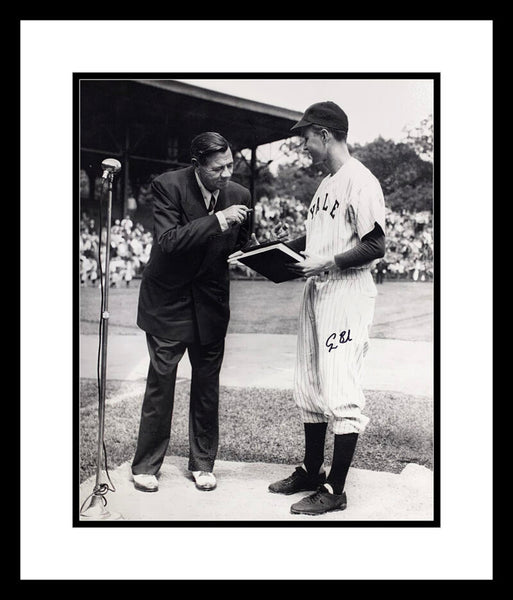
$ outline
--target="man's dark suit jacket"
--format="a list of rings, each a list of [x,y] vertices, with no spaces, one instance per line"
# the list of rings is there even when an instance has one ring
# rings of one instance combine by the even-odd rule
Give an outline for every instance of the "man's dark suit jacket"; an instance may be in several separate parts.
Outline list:
[[[229,276],[227,256],[247,243],[249,236],[249,229],[247,221],[222,233],[216,214],[209,215],[192,167],[165,173],[154,179],[151,186],[153,195],[154,237],[150,258],[143,272],[138,305],[137,325],[143,330],[155,336],[188,343],[195,341],[203,345],[221,340],[226,334],[230,315],[229,300]],[[230,181],[225,189],[220,191],[215,209],[216,213],[233,204],[251,205],[250,191],[238,184]]]

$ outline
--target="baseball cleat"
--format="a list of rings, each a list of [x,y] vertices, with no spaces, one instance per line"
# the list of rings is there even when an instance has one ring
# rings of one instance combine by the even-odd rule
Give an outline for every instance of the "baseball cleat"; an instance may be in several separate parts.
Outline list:
[[[282,480],[280,480],[269,485],[268,489],[270,492],[288,495],[303,491],[309,491],[316,490],[320,485],[326,481],[326,475],[324,472],[320,473],[314,477],[310,477],[306,471],[300,466],[298,466],[292,475]]]
[[[347,500],[345,492],[339,495],[332,493],[322,484],[315,493],[304,498],[291,506],[290,511],[293,514],[316,515],[324,514],[328,512],[342,510],[346,509],[347,505]]]

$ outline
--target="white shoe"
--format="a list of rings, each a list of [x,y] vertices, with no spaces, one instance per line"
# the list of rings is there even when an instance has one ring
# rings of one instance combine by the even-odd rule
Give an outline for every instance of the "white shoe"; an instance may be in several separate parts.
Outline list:
[[[134,474],[133,477],[135,488],[142,491],[149,492],[154,492],[158,491],[158,483],[157,479],[155,475],[147,474]]]
[[[210,491],[215,489],[217,484],[215,476],[212,472],[200,471],[192,471],[193,476],[196,484],[197,489],[204,491]]]

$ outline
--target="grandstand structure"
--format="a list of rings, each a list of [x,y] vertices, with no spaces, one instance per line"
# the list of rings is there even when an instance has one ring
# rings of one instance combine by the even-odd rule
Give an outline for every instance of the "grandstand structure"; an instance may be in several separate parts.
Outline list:
[[[87,193],[80,193],[81,214],[86,213],[94,219],[98,213],[98,202],[95,196],[95,187],[102,173],[101,164],[105,158],[115,158],[121,162],[122,168],[116,180],[113,192],[112,217],[121,219],[130,208],[130,192],[149,181],[152,176],[190,164],[190,143],[194,136],[204,131],[217,131],[228,139],[234,152],[248,150],[249,157],[250,187],[253,193],[257,176],[256,153],[258,146],[291,137],[290,128],[302,117],[300,112],[210,90],[171,79],[127,79],[101,74],[92,75],[76,73],[74,77],[74,93],[78,103],[78,129],[76,135],[79,169],[88,177]],[[149,208],[139,207],[137,220],[147,227],[151,227]]]

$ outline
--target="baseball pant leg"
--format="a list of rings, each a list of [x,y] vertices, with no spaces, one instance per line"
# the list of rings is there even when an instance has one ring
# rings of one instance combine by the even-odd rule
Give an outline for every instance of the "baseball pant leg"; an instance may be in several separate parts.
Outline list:
[[[319,377],[319,353],[315,312],[316,292],[315,282],[309,278],[305,285],[299,314],[296,359],[294,375],[294,400],[299,410],[303,423],[327,423],[328,419],[324,412]]]
[[[362,433],[370,420],[363,414],[365,399],[361,384],[363,365],[369,342],[369,331],[373,318],[375,297],[367,292],[366,280],[360,281],[358,274],[349,274],[345,280],[329,280],[319,285],[318,303],[317,303],[319,347],[319,374],[324,402],[332,420],[333,432],[337,434]]]

